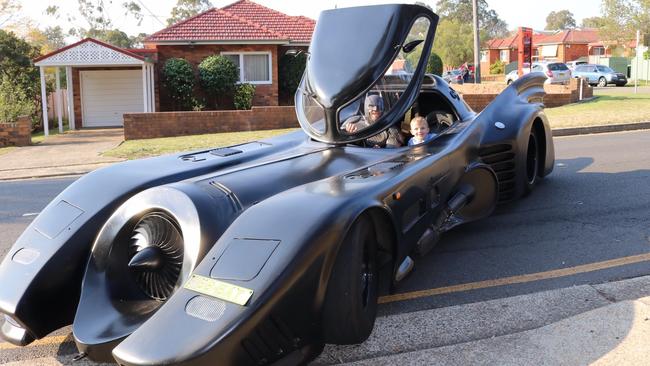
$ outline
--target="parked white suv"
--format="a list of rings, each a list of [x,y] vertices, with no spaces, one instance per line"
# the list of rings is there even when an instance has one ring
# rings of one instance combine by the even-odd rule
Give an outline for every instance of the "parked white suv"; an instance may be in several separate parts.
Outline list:
[[[523,69],[524,73],[533,72],[543,72],[547,77],[546,84],[567,84],[571,78],[571,72],[565,63],[557,62],[551,62],[547,63],[541,62],[536,62],[532,64],[530,71],[525,68]],[[508,85],[519,78],[516,69],[506,75],[505,81]]]

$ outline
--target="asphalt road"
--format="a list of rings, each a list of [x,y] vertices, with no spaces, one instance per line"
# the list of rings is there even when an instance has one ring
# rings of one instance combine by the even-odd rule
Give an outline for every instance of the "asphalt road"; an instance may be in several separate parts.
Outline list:
[[[584,284],[596,284],[650,274],[650,264],[647,260],[635,263],[625,260],[634,256],[650,254],[650,140],[650,131],[629,132],[555,138],[556,164],[554,172],[542,182],[529,197],[499,208],[491,217],[478,222],[462,226],[444,235],[439,245],[425,257],[417,260],[415,271],[397,287],[398,297],[383,298],[378,312],[383,315],[450,306]],[[0,255],[4,256],[9,247],[33,217],[22,215],[36,212],[74,179],[67,178],[0,183]],[[0,362],[32,359],[46,355],[55,356],[59,362],[69,363],[73,349],[68,343],[61,345],[67,334],[64,329],[56,340],[43,346],[14,349],[0,347]],[[499,285],[474,286],[493,282]],[[621,258],[619,262],[612,264],[611,260]]]

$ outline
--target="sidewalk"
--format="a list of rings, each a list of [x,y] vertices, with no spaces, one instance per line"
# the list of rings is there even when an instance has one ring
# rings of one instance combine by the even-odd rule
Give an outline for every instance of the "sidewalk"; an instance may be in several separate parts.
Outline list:
[[[328,346],[314,364],[319,365],[348,363],[354,365],[606,365],[650,365],[650,275],[621,281],[597,285],[584,285],[482,302],[383,317],[378,318],[372,335],[365,343],[357,346]]]
[[[123,131],[120,127],[115,129],[97,129],[69,131],[64,134],[51,136],[40,144],[17,148],[4,155],[0,155],[0,180],[35,178],[83,174],[93,170],[122,160],[114,158],[102,157],[101,153],[117,146],[123,141]]]

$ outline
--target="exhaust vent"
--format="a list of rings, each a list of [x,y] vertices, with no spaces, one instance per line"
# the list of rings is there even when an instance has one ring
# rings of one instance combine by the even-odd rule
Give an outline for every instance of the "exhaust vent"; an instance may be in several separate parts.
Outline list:
[[[497,175],[498,189],[498,203],[503,203],[513,199],[515,192],[515,155],[510,144],[500,144],[483,148],[479,151],[479,155],[484,163],[489,165]]]

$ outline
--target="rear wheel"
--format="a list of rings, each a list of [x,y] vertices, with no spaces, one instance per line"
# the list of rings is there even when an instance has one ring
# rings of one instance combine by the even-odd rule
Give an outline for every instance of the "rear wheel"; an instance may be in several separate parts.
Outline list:
[[[323,312],[323,333],[325,342],[335,344],[355,344],[360,343],[367,339],[373,329],[377,310],[378,288],[377,245],[371,221],[366,215],[362,215],[357,220],[347,234],[341,245],[328,285]]]
[[[526,195],[531,192],[538,181],[539,177],[539,166],[540,156],[539,139],[536,131],[533,127],[529,136],[527,148],[526,153],[526,168],[525,166],[526,179],[524,183],[524,191]]]
[[[604,77],[600,77],[598,81],[598,85],[599,87],[603,87],[607,86],[607,81]]]

